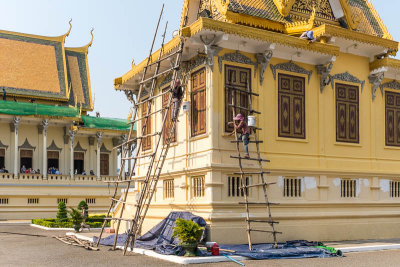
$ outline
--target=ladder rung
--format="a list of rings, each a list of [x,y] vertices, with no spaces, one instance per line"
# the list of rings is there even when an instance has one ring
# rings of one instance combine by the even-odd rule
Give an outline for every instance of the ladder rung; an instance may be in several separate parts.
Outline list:
[[[176,69],[179,69],[180,68],[179,64],[178,66],[175,66],[164,71],[156,74],[140,82],[139,83],[139,84],[143,84],[147,82],[163,75],[172,71]]]
[[[242,189],[245,188],[249,188],[261,186],[265,186],[263,185],[267,186],[276,184],[276,182],[272,182],[274,183],[265,183],[250,185],[242,186],[238,188]]]
[[[274,231],[265,230],[251,229],[246,230],[249,231],[260,232],[271,233],[278,234],[282,234],[282,232]]]
[[[129,179],[128,180],[124,180],[110,181],[102,181],[105,183],[124,183],[133,182],[137,180]]]
[[[135,139],[137,140],[140,139],[144,139],[148,137],[156,136],[157,135],[161,135],[161,132],[156,132],[154,133],[145,135],[136,137]]]
[[[170,108],[169,107],[168,105],[167,107],[165,107],[150,113],[146,115],[135,120],[130,122],[131,123],[135,123],[142,120],[155,114],[163,111]]]
[[[241,91],[239,92],[250,94],[255,96],[259,96],[259,94],[249,91],[248,91],[241,89],[237,88],[233,86],[226,85],[226,87],[232,90]]]
[[[171,89],[169,89],[164,92],[158,94],[154,96],[148,98],[142,101],[135,104],[137,106],[142,105],[142,104],[154,99],[158,97],[163,96],[163,95],[168,93],[171,92]]]
[[[178,49],[178,50],[160,59],[155,62],[147,64],[149,65],[147,66],[151,66],[157,64],[158,61],[161,62],[168,58],[169,58],[173,56],[182,52],[183,51],[182,49]]]
[[[244,141],[240,140],[231,140],[231,143],[241,143]],[[262,143],[264,142],[260,140],[258,141],[253,141],[249,140],[249,143]]]
[[[270,203],[262,202],[239,202],[239,204],[243,204],[256,205],[280,205],[280,203],[274,203],[268,202]]]
[[[250,128],[254,130],[261,130],[263,129],[255,126],[247,126]]]
[[[245,220],[249,222],[260,223],[264,223],[275,224],[279,224],[279,222],[267,220],[259,220],[247,219]]]
[[[107,218],[107,217],[103,219],[105,220],[113,220],[128,221],[134,221],[134,219],[129,219],[119,218],[115,218],[109,217]]]
[[[135,203],[131,203],[121,200],[113,198],[110,199],[116,202],[122,203],[126,205],[133,206],[139,206]]]
[[[229,104],[229,106],[237,108],[243,110],[249,111],[251,113],[261,114],[261,112],[251,109],[245,107],[239,106],[233,104]]]
[[[270,174],[270,172],[268,171],[250,172],[246,172],[244,171],[242,172],[237,172],[233,174],[238,175],[253,175],[266,174]]]
[[[122,158],[122,160],[126,160],[137,159],[143,158],[152,157],[156,154],[155,153],[151,153],[151,154],[140,156],[136,156],[124,158]]]
[[[247,160],[257,161],[270,162],[270,160],[263,159],[259,158],[250,158],[235,156],[229,156],[232,158]]]

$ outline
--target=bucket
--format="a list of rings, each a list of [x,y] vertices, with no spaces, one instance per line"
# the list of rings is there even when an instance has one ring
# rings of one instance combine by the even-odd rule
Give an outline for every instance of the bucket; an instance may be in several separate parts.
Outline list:
[[[182,106],[183,113],[184,112],[188,112],[190,109],[190,102],[188,101],[183,101]]]
[[[255,127],[256,121],[256,117],[254,116],[248,116],[248,126]]]

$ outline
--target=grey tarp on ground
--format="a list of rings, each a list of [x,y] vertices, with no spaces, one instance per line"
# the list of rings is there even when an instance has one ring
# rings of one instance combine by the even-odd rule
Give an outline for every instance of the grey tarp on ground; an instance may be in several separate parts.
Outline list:
[[[206,222],[202,217],[196,216],[188,212],[172,212],[158,224],[146,233],[138,238],[135,244],[135,247],[148,249],[152,249],[161,254],[172,255],[179,255],[184,254],[181,246],[178,246],[179,240],[172,237],[173,229],[176,225],[175,222],[177,218],[183,218],[181,219],[191,220],[203,227],[206,227]],[[105,245],[112,246],[114,241],[114,235],[112,235],[101,239],[100,244]],[[127,233],[118,235],[117,244],[122,246],[125,244],[127,237]],[[202,239],[205,239],[206,234],[204,231]],[[97,240],[97,236],[94,239],[95,243]]]
[[[235,253],[224,253],[228,255],[238,255],[256,259],[296,258],[308,258],[317,257],[321,258],[337,256],[324,249],[313,247],[323,244],[316,242],[310,242],[302,240],[296,241],[289,241],[285,243],[280,243],[277,250],[270,244],[257,244],[253,245],[253,250],[249,252],[248,245],[220,245],[220,248],[235,251]],[[178,255],[182,256],[185,252],[179,244],[179,240],[172,237],[173,229],[177,218],[181,218],[193,221],[204,227],[206,224],[205,220],[188,212],[171,212],[167,217],[145,234],[137,239],[134,247],[154,250],[160,254],[169,255]],[[111,235],[106,238],[101,239],[100,244],[110,246],[112,246],[114,241],[114,235]],[[118,235],[117,244],[123,246],[127,237],[127,233]],[[198,249],[198,254],[204,256],[209,256],[212,254]],[[207,235],[204,232],[202,239]],[[95,243],[98,239],[94,237]],[[225,252],[221,251],[221,254]]]

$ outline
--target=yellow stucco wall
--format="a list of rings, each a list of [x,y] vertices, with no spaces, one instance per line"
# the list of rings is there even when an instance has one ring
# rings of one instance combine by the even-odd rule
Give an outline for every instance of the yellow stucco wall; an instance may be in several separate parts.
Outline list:
[[[399,148],[385,147],[385,126],[384,99],[381,93],[372,101],[371,85],[368,80],[369,72],[369,58],[349,54],[341,53],[334,64],[331,75],[348,72],[366,83],[362,91],[359,84],[348,83],[359,87],[359,122],[360,144],[336,143],[335,93],[330,84],[320,93],[320,79],[315,66],[297,62],[295,63],[305,69],[313,72],[309,81],[306,77],[306,139],[302,140],[278,137],[278,86],[269,65],[265,72],[265,80],[261,87],[259,80],[260,72],[258,67],[256,77],[254,77],[254,66],[222,61],[224,64],[252,68],[252,89],[261,95],[253,99],[255,109],[261,112],[257,117],[257,125],[262,128],[259,138],[265,142],[260,146],[263,156],[272,161],[264,167],[271,171],[268,181],[278,183],[268,188],[271,202],[282,203],[272,209],[273,218],[281,223],[276,228],[284,233],[278,238],[283,241],[292,239],[331,240],[380,238],[392,238],[400,236],[400,208],[399,199],[389,196],[389,182],[393,180],[398,181],[400,174]],[[215,57],[213,72],[207,66],[207,133],[199,137],[190,138],[190,113],[181,113],[178,125],[178,141],[170,149],[161,179],[158,184],[156,194],[142,230],[148,230],[162,219],[171,211],[183,210],[192,212],[205,218],[210,226],[210,240],[228,243],[246,243],[244,208],[238,204],[242,197],[228,197],[227,177],[239,169],[237,160],[231,159],[230,155],[235,153],[235,146],[229,141],[234,140],[224,133],[224,68],[219,72],[218,61]],[[302,192],[301,197],[292,198],[283,196],[283,181],[284,177],[299,177],[302,182]],[[191,193],[190,178],[199,175],[205,175],[205,197],[193,199]],[[357,195],[353,198],[341,198],[340,180],[344,178],[357,179]],[[175,193],[174,199],[163,199],[163,179],[174,179]],[[137,172],[138,179],[143,179],[147,169],[147,159],[140,159]],[[252,188],[250,192],[250,200],[263,201],[262,188]],[[251,210],[251,217],[265,218],[265,209],[261,205]],[[256,234],[253,242],[272,241],[267,235]],[[153,127],[161,125],[161,117],[158,113],[152,121]],[[257,170],[257,163],[244,164],[247,170]],[[274,65],[288,61],[272,57],[270,64]],[[136,192],[131,192],[128,201],[134,202]],[[161,107],[161,98],[157,98],[155,104],[157,109]],[[124,217],[131,217],[133,213],[133,209],[126,211]],[[256,62],[254,54],[242,53]],[[254,153],[255,149],[254,145],[250,143],[250,154]],[[261,182],[258,177],[252,177],[252,183]],[[232,51],[222,50],[219,56]],[[188,89],[185,100],[190,100]],[[302,74],[288,73],[292,75],[306,76]],[[153,136],[153,149],[156,138]],[[138,182],[135,188],[141,188]]]

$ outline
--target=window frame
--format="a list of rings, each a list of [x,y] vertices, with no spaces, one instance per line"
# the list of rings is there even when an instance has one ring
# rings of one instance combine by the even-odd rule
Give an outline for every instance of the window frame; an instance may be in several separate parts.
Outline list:
[[[277,87],[277,140],[290,140],[294,141],[307,142],[307,108],[306,104],[307,100],[307,88],[306,77],[303,75],[297,75],[296,73],[284,72],[277,72],[277,82],[276,80]],[[283,97],[289,98],[289,113],[288,117],[289,121],[289,132],[283,132],[282,129],[282,101]],[[295,133],[295,121],[294,123],[295,115],[291,111],[294,107],[294,103],[295,99],[300,100],[302,109],[301,113],[301,120],[300,133]],[[293,84],[296,80],[301,81],[303,86],[301,92],[295,92]],[[289,79],[289,88],[285,92],[281,85],[281,80],[286,77]]]
[[[252,90],[252,77],[253,69],[250,67],[244,67],[235,65],[225,64],[224,67],[223,83],[224,89],[223,93],[224,95],[224,117],[223,121],[224,133],[230,133],[233,131],[233,127],[228,125],[229,122],[232,122],[233,118],[232,113],[232,107],[230,106],[231,102],[230,92],[228,88],[231,84],[226,82],[230,80],[229,70],[230,68],[235,69],[239,71],[242,70],[247,73],[247,80],[246,85],[242,85],[237,87],[242,87],[241,89],[248,91],[248,89]],[[236,92],[235,100],[235,104],[248,109],[249,102],[248,104],[248,94],[240,92],[236,90],[231,90]],[[247,119],[248,112],[243,110],[239,112]],[[235,113],[238,113],[239,109],[235,108]],[[236,102],[239,96],[239,104]],[[239,79],[241,78],[239,75]],[[243,99],[243,104],[242,102]]]
[[[190,97],[191,104],[190,107],[191,111],[190,115],[191,121],[190,120],[191,134],[191,138],[203,135],[207,133],[207,114],[208,116],[207,107],[207,68],[203,67],[191,73],[191,78]],[[194,103],[196,102],[194,100],[197,95],[199,95],[199,106],[201,106],[201,97],[202,99],[201,93],[205,92],[204,93],[204,109],[196,112]],[[204,75],[204,85],[197,87],[199,88],[194,88],[194,79],[198,74],[198,79],[201,79],[201,73],[205,74]],[[200,119],[202,111],[204,112],[203,116],[204,124],[204,129],[201,129],[199,126],[201,122]],[[198,122],[198,127],[193,123]],[[197,113],[197,117],[195,116]]]
[[[197,175],[195,176],[191,176],[190,179],[190,183],[191,199],[195,199],[204,198],[205,196],[205,175]],[[197,183],[198,180],[200,180],[200,184]]]
[[[335,112],[334,116],[335,124],[335,140],[337,144],[360,145],[361,142],[360,133],[360,86],[343,82],[335,82],[334,87],[334,93],[335,97],[334,98]],[[339,115],[338,110],[339,104],[346,104],[346,113],[350,109],[350,105],[357,103],[357,126],[356,131],[357,129],[357,137],[353,141],[350,137],[350,129],[348,130],[350,123],[350,121],[346,121],[346,137],[342,138],[339,138]],[[338,86],[342,86],[347,89],[346,95],[347,97],[349,87],[356,90],[357,94],[357,101],[345,100],[339,100],[338,104]],[[350,116],[346,114],[346,117]]]
[[[151,150],[152,148],[152,136],[148,136],[148,137],[141,139],[142,144],[141,147],[142,152],[146,152]],[[147,123],[146,128],[144,135],[148,135],[151,134],[152,130],[152,119],[153,115],[149,115]],[[141,109],[140,113],[142,118],[147,115],[147,110],[144,110],[143,106],[148,105],[148,102],[144,102],[146,103],[141,104],[140,110]],[[140,121],[141,129],[143,128],[144,123],[145,119],[141,119]],[[151,104],[150,113],[151,113],[153,108],[153,104]],[[145,99],[144,99],[140,101],[145,101]]]
[[[166,139],[168,138],[166,129],[170,128],[166,126],[171,125],[172,119],[172,112],[173,106],[171,101],[171,105],[168,110],[168,114],[166,120],[162,136],[162,144],[166,146]],[[168,101],[170,97],[171,93],[171,92],[162,95],[161,100],[162,108],[163,108],[167,107]],[[176,123],[175,126],[173,138],[171,139],[170,144],[173,144],[177,142],[177,136],[178,130],[177,132],[178,127],[178,123]],[[163,93],[170,89],[170,85],[160,90],[161,92],[159,93]],[[161,124],[165,114],[165,110],[162,111]]]
[[[387,101],[388,95],[392,95],[396,97],[396,96],[400,98],[400,93],[387,90],[385,90],[384,97],[384,103],[385,123],[385,147],[394,148],[400,148],[400,140],[395,140],[400,138],[400,132],[396,133],[396,128],[397,130],[396,123],[396,113],[400,111],[400,105],[396,105],[396,100],[394,100],[394,104],[392,107],[388,107]],[[393,137],[394,141],[392,143],[388,143],[388,109],[391,109],[393,112]],[[400,122],[397,122],[397,127],[399,123],[400,125]]]

